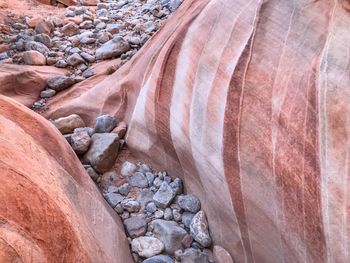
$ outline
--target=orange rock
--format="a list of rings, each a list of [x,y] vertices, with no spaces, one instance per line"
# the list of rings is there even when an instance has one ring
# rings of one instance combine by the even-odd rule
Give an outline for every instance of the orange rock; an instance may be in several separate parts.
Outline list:
[[[110,132],[115,133],[116,133],[121,140],[125,135],[127,130],[127,124],[123,121],[119,123],[116,128],[115,128]]]
[[[1,219],[0,238],[0,262],[56,262],[59,258],[67,262],[119,262],[132,263],[132,259],[122,223],[103,198],[66,141],[52,126],[49,122],[23,106],[3,96],[0,96],[0,153],[1,157],[0,168],[1,172],[0,181],[0,215]]]

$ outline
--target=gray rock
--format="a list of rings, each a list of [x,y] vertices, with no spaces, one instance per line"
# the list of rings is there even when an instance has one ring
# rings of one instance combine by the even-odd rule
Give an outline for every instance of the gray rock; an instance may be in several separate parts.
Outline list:
[[[74,130],[75,129],[80,127],[84,127],[85,125],[84,121],[82,120],[80,116],[76,114],[73,114],[66,117],[63,117],[56,119],[52,122],[61,133],[64,134],[72,133]]]
[[[120,215],[123,220],[125,220],[129,218],[130,218],[130,213],[126,211],[125,211]]]
[[[90,29],[94,28],[93,22],[89,20],[85,21],[82,21],[84,22],[80,23],[79,27],[83,29]]]
[[[145,173],[150,172],[151,172],[151,171],[150,167],[146,164],[141,164],[140,166],[139,164],[139,168],[138,171],[145,174]]]
[[[85,131],[89,134],[90,138],[94,133],[94,132],[93,128],[87,127],[79,127],[81,128],[77,128],[73,131],[76,132],[81,131]]]
[[[173,218],[172,209],[170,208],[166,208],[164,211],[164,219],[167,220],[172,220]]]
[[[76,66],[85,62],[85,60],[78,54],[76,53],[72,55],[67,58],[67,63],[72,66]]]
[[[130,162],[127,161],[123,163],[121,170],[121,175],[124,177],[126,177],[131,175],[137,170],[137,166],[134,164]]]
[[[88,78],[94,76],[94,73],[92,69],[89,68],[87,69],[83,72],[83,77]]]
[[[157,219],[159,219],[163,218],[164,214],[165,213],[161,210],[159,210],[154,213],[154,217]]]
[[[155,237],[161,240],[165,246],[165,252],[169,254],[173,254],[176,250],[181,249],[182,245],[181,242],[185,235],[187,234],[185,230],[177,225],[175,222],[158,219],[157,219],[152,222],[154,228],[153,232],[154,236]]]
[[[181,256],[181,263],[210,263],[208,255],[206,253],[202,252],[199,249],[189,248],[184,251],[184,252]]]
[[[123,28],[124,27],[120,24],[107,24],[106,29],[106,31],[112,34],[116,34],[120,32]]]
[[[129,185],[126,183],[122,185],[119,187],[119,193],[125,196],[128,195],[128,194],[130,191],[131,190]]]
[[[131,238],[135,238],[141,236],[143,236],[146,232],[147,226],[147,222],[144,216],[139,215],[137,216],[131,217],[127,219],[123,222],[125,226],[127,233]]]
[[[155,204],[153,203],[155,202],[149,202],[146,206],[145,208],[147,212],[153,213],[157,211],[157,208]]]
[[[56,91],[52,89],[47,89],[42,91],[41,90],[40,97],[43,98],[49,98],[53,97],[56,93]]]
[[[113,207],[113,208],[123,200],[124,200],[124,196],[121,195],[116,193],[110,192],[108,193],[103,194],[103,195],[108,203]]]
[[[95,57],[85,52],[81,52],[83,53],[80,53],[81,57],[88,62],[91,63],[95,62]]]
[[[189,212],[196,213],[199,211],[201,206],[200,201],[196,196],[190,194],[188,195],[181,195],[177,197],[176,202],[182,209]]]
[[[81,49],[77,47],[73,47],[75,48],[71,48],[68,53],[73,54],[75,54],[81,52]],[[68,62],[68,59],[67,60]]]
[[[211,238],[209,232],[209,228],[207,220],[204,211],[199,211],[193,218],[190,225],[190,230],[191,234],[196,241],[201,245],[204,247],[209,247],[211,244]]]
[[[26,41],[24,44],[24,49],[27,51],[34,50],[39,52],[43,54],[45,54],[50,51],[49,50],[45,45],[39,42],[31,41]]]
[[[55,65],[55,67],[61,68],[65,68],[69,65],[67,63],[64,59],[60,59],[60,61],[59,59]]]
[[[164,255],[157,255],[159,256],[155,256],[147,259],[142,262],[144,263],[174,263],[174,261],[171,257]]]
[[[128,183],[132,186],[141,188],[145,188],[148,187],[148,181],[146,177],[143,173],[137,172],[136,172],[128,179]]]
[[[94,127],[96,133],[102,133],[111,132],[117,125],[117,120],[113,117],[109,115],[103,115],[96,118],[95,127],[95,129]]]
[[[163,209],[169,206],[175,196],[175,194],[171,187],[170,187],[168,183],[164,182],[163,182],[158,190],[155,194],[153,198],[153,200],[157,206],[158,207]]]
[[[86,171],[89,175],[92,180],[96,182],[99,176],[94,169],[90,166],[91,167],[87,167],[86,170]]]
[[[43,44],[48,47],[51,47],[52,46],[51,39],[47,34],[38,34],[34,37],[34,41],[39,42]]]
[[[27,29],[27,26],[23,24],[19,23],[14,23],[13,25],[12,23],[12,28],[19,30],[22,30]]]
[[[184,212],[182,215],[182,220],[181,220],[184,225],[188,228],[189,228],[193,218],[195,215],[194,213],[188,212]]]
[[[183,184],[181,179],[179,178],[175,178],[173,182],[170,183],[170,186],[177,195],[181,194],[183,191]]]
[[[119,139],[117,135],[110,133],[104,133],[96,134],[96,133],[91,137],[92,141],[90,148],[86,154],[85,153],[84,159],[91,164],[96,171],[100,173],[103,173],[107,171],[112,168],[116,160],[118,154],[119,144]]]
[[[182,215],[178,209],[173,209],[172,211],[174,220],[177,222],[181,221],[182,217]]]
[[[72,136],[71,137],[71,145],[73,150],[79,155],[84,154],[88,150],[91,143],[91,139],[87,131],[81,130],[76,130],[76,128]]]
[[[122,201],[121,204],[124,210],[126,210],[131,213],[136,213],[140,210],[141,206],[139,202],[135,200],[131,199],[126,199]]]
[[[103,22],[101,22],[97,24],[96,27],[97,30],[101,30],[105,28],[106,28],[106,24]]]
[[[96,50],[96,58],[99,59],[106,59],[115,57],[119,57],[122,54],[126,52],[130,49],[130,47],[127,41],[120,37],[116,37],[111,40],[103,44],[101,47]]]
[[[161,180],[160,177],[156,177],[154,181],[153,180],[153,185],[157,188],[159,188],[163,182],[162,178]]]
[[[73,79],[71,77],[63,76],[58,76],[53,78],[49,80],[48,80],[47,84],[49,87],[50,88],[56,91],[61,91],[68,88],[74,84],[75,83]]]
[[[76,7],[74,11],[76,15],[81,15],[85,13],[86,13],[87,10],[85,6],[79,6],[81,7]]]
[[[121,204],[117,204],[114,209],[118,214],[122,214],[124,211],[124,210]]]
[[[148,181],[148,183],[151,187],[153,184],[153,182],[155,178],[155,175],[154,174],[150,172],[146,172],[146,177]]]

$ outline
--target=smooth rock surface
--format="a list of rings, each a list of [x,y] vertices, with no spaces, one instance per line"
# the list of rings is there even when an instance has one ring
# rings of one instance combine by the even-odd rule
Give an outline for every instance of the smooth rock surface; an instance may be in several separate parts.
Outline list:
[[[46,65],[46,60],[45,56],[41,53],[37,51],[33,50],[29,51],[27,51],[23,53],[23,59],[25,64],[30,65]]]
[[[136,252],[139,256],[147,258],[149,258],[159,254],[163,251],[164,247],[164,245],[159,239],[152,237],[139,237],[132,240],[131,247],[132,251]]]
[[[84,127],[85,125],[84,121],[82,120],[80,116],[76,114],[73,114],[68,116],[59,118],[54,120],[53,123],[59,131],[63,134],[65,134],[70,133],[74,131],[74,129],[81,127]]]

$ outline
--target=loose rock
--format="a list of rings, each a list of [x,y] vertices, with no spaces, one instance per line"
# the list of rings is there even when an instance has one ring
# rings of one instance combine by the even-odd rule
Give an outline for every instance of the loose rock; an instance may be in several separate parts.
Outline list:
[[[71,77],[63,76],[58,76],[53,78],[49,80],[48,79],[47,85],[52,89],[56,91],[61,91],[68,88],[72,86],[75,82]]]
[[[140,237],[146,233],[147,226],[147,222],[144,217],[139,215],[140,216],[136,216],[128,218],[123,222],[126,228],[127,232],[128,235],[132,238]]]
[[[37,51],[33,50],[29,51],[27,51],[23,53],[23,59],[25,64],[30,65],[46,65],[46,59],[44,55]]]
[[[59,118],[53,121],[53,123],[59,131],[63,134],[65,134],[73,132],[75,128],[82,127],[86,126],[85,125],[84,121],[81,118],[81,117],[76,114],[73,114],[66,117]]]
[[[164,249],[164,245],[159,239],[152,237],[139,237],[134,239],[133,239],[131,244],[132,250],[142,257],[149,258],[161,253]]]
[[[191,223],[190,226],[190,231],[195,240],[204,247],[209,247],[211,244],[211,238],[209,234],[208,224],[204,211],[199,211],[193,218]]]
[[[160,187],[159,189],[154,196],[153,199],[158,208],[166,208],[171,202],[175,196],[175,194],[169,184],[165,182],[163,182]]]

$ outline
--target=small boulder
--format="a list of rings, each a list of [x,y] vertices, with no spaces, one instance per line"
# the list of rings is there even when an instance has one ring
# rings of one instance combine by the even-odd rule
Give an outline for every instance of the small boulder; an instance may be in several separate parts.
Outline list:
[[[52,22],[47,20],[41,20],[36,24],[35,31],[39,34],[44,34],[49,35],[53,32],[54,28],[54,26]]]
[[[168,207],[171,202],[175,196],[175,192],[172,189],[167,182],[163,182],[158,190],[155,194],[153,198],[153,200],[157,206],[157,207],[165,209],[167,207]]]
[[[38,34],[34,37],[34,41],[39,42],[43,44],[48,47],[51,47],[52,46],[51,39],[47,34],[41,33],[43,34]]]
[[[117,120],[113,117],[109,115],[103,115],[96,118],[95,127],[95,132],[98,133],[107,133],[112,131],[115,126],[116,128],[117,122]]]
[[[81,118],[81,117],[76,114],[73,114],[66,117],[62,117],[57,119],[53,121],[53,123],[56,127],[62,134],[66,134],[71,133],[73,132],[75,128],[84,127],[85,125],[84,121]]]
[[[126,229],[128,235],[132,238],[136,238],[142,236],[146,233],[147,227],[147,222],[143,215],[137,215],[139,216],[135,216],[125,219],[124,222],[123,222]]]
[[[49,80],[48,80],[47,84],[49,87],[50,88],[56,91],[61,91],[68,88],[74,84],[75,84],[75,82],[71,77],[63,76],[58,76],[53,78]]]
[[[71,137],[71,145],[73,150],[79,155],[84,154],[89,148],[91,141],[91,139],[87,131],[75,129],[73,134]]]
[[[137,172],[136,172],[128,179],[128,183],[132,186],[141,188],[145,188],[148,187],[148,181],[146,177],[143,173]]]
[[[24,44],[24,49],[27,51],[34,50],[39,52],[43,54],[45,54],[49,52],[49,49],[43,44],[39,42],[33,41],[26,41]]]
[[[56,91],[52,89],[47,89],[42,91],[41,90],[40,97],[43,98],[49,98],[53,97],[56,93]]]
[[[139,202],[135,200],[131,199],[126,199],[122,201],[121,204],[124,210],[126,210],[131,213],[136,213],[140,210],[141,206]]]
[[[74,53],[74,54],[68,57],[67,59],[67,63],[72,66],[76,66],[81,64],[85,62],[85,61],[78,53]]]
[[[145,237],[140,237],[133,239],[131,245],[132,251],[137,253],[138,255],[142,257],[149,258],[159,254],[164,250],[164,245],[159,239],[152,237],[147,237],[143,236]]]
[[[198,249],[191,248],[187,248],[181,256],[181,263],[195,263],[193,262],[200,263],[210,263],[208,255]]]
[[[190,226],[190,230],[191,234],[196,241],[201,245],[204,247],[209,247],[211,244],[211,238],[209,232],[209,228],[207,220],[204,211],[199,211],[193,218],[191,223]]]
[[[37,51],[33,50],[29,51],[27,51],[23,53],[23,60],[26,65],[46,65],[46,60],[45,56],[41,53]]]
[[[122,54],[130,50],[130,46],[128,42],[126,41],[121,37],[116,37],[111,40],[105,43],[99,48],[96,51],[96,58],[99,59],[107,59],[115,57],[119,57]]]
[[[66,36],[72,36],[78,34],[79,30],[79,28],[75,23],[71,22],[62,27],[61,32]]]
[[[118,154],[119,144],[119,139],[116,134],[108,133],[96,133],[91,137],[92,141],[90,148],[86,154],[85,153],[84,159],[91,164],[96,171],[100,173],[103,173],[107,171],[112,168],[116,160]]]
[[[147,259],[142,262],[144,263],[174,263],[174,261],[171,257],[164,255],[157,255],[159,256],[155,256]]]
[[[153,228],[153,232],[154,236],[162,241],[165,247],[165,252],[168,254],[172,254],[177,250],[182,248],[182,240],[187,233],[184,229],[178,226],[178,224],[172,221],[168,221],[160,219],[157,219],[152,222]]]
[[[124,196],[121,195],[117,193],[111,192],[107,192],[109,193],[105,193],[104,196],[106,200],[113,208],[118,204],[124,200]]]
[[[189,212],[196,213],[200,210],[201,206],[200,200],[195,196],[190,194],[186,195],[182,195],[178,196],[176,201],[179,206],[184,210]]]
[[[121,171],[122,172],[120,172],[123,177],[126,177],[131,175],[137,170],[137,166],[134,164],[128,161],[125,161],[122,166]]]

